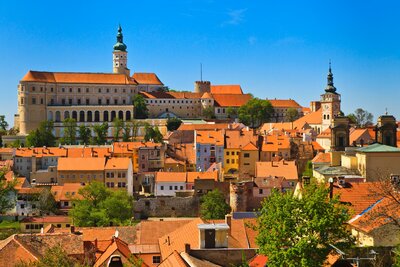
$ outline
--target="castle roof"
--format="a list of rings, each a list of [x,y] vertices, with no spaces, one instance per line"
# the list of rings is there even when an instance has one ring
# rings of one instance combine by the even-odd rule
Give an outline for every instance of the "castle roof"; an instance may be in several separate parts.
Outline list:
[[[240,85],[211,85],[210,89],[212,94],[243,94],[243,92]]]
[[[155,73],[134,73],[132,77],[138,84],[159,85],[163,85],[163,84]]]

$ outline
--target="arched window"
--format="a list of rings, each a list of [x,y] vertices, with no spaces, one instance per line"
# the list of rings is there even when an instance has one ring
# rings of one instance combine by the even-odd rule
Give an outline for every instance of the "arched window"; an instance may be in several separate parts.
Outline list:
[[[92,122],[92,111],[88,111],[87,114],[87,122]]]
[[[323,117],[325,121],[326,118],[326,115],[324,113]]]
[[[131,111],[126,111],[126,118],[127,122],[129,120],[131,120]]]
[[[85,118],[84,119],[85,115],[85,112],[84,111],[80,111],[79,114],[79,120],[80,122],[84,122]]]
[[[329,119],[330,115],[329,117],[329,113],[327,116],[327,119]]]
[[[72,111],[72,118],[76,120],[77,122],[77,111]]]
[[[99,111],[95,111],[94,116],[94,120],[95,122],[99,122],[100,120],[100,112]]]
[[[111,121],[113,121],[116,117],[116,111],[111,111]]]
[[[70,118],[70,114],[69,111],[65,111],[64,114],[64,119],[66,119]]]
[[[121,120],[123,120],[123,111],[119,111],[118,114],[118,118]]]
[[[60,111],[56,111],[55,114],[55,120],[56,122],[60,122],[61,120],[61,115]]]
[[[51,111],[49,111],[48,115],[48,119],[49,121],[53,121],[53,112]]]
[[[104,111],[103,114],[103,121],[108,122],[109,120],[109,112],[108,111]]]

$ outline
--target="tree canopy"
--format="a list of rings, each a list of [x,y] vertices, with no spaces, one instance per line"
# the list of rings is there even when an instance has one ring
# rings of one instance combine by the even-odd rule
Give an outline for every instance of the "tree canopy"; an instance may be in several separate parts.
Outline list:
[[[98,226],[121,225],[128,224],[133,214],[133,199],[129,196],[125,190],[111,190],[105,187],[103,183],[97,182],[93,182],[80,189],[79,192],[83,199],[74,199],[73,202],[74,205],[69,214],[73,219],[74,223],[78,226]]]
[[[146,119],[148,116],[148,110],[145,99],[141,94],[135,94],[132,101],[133,102],[134,110],[134,118],[137,119]]]
[[[290,266],[313,267],[321,266],[324,261],[331,250],[330,244],[342,249],[344,249],[352,244],[352,240],[350,232],[346,228],[346,222],[351,218],[347,208],[340,203],[338,196],[329,199],[329,189],[322,185],[312,183],[304,188],[300,197],[295,197],[290,193],[282,193],[277,191],[273,191],[270,197],[264,200],[257,219],[257,226],[258,234],[256,241],[259,247],[259,253],[268,256],[268,266]]]
[[[61,139],[60,137],[60,143],[69,144],[75,144],[76,142],[77,123],[75,119],[71,118],[66,118],[63,122],[64,131],[64,135]]]
[[[160,131],[158,127],[156,126],[154,127],[148,124],[146,124],[145,127],[145,134],[144,139],[145,141],[149,141],[151,140],[156,143],[162,143],[163,141],[163,136]]]
[[[96,145],[104,145],[107,141],[108,130],[109,126],[107,122],[105,122],[101,124],[97,124],[93,125],[93,130],[95,135],[92,138],[92,143]]]
[[[222,219],[231,211],[230,206],[226,203],[225,198],[222,192],[217,189],[208,192],[206,195],[202,196],[201,200],[200,209],[200,214],[202,218],[207,219]]]
[[[361,108],[358,108],[354,111],[355,112],[348,115],[349,119],[358,127],[365,127],[373,124],[373,114]]]
[[[268,100],[264,100],[257,98],[253,98],[248,101],[245,105],[241,106],[238,111],[239,120],[244,124],[250,127],[255,128],[260,127],[263,123],[268,122],[271,117],[273,113],[273,108],[271,104]]]
[[[54,197],[49,188],[43,188],[40,193],[38,197],[37,207],[41,214],[42,213],[57,213],[58,209],[57,208],[57,203]]]
[[[210,107],[206,107],[203,111],[203,116],[208,119],[212,119],[215,118],[215,112],[213,107],[209,106]]]
[[[172,118],[168,118],[167,123],[167,127],[168,131],[174,131],[178,129],[182,123],[182,120],[178,119],[180,118],[173,117]]]
[[[12,181],[8,181],[5,179],[5,175],[7,171],[4,167],[3,169],[0,169],[0,213],[3,214],[14,207],[15,205],[15,200],[12,196],[11,198],[13,192],[15,192],[14,188],[17,182],[16,180]]]
[[[121,119],[117,118],[116,117],[113,121],[113,125],[114,131],[113,135],[114,139],[112,139],[116,142],[118,142],[119,141],[121,132],[125,125],[125,124]]]
[[[286,114],[285,119],[290,122],[292,122],[298,118],[299,116],[298,110],[294,108],[288,108],[286,112]]]
[[[28,146],[39,147],[45,146],[52,147],[50,146],[55,146],[55,141],[56,139],[53,133],[54,128],[54,124],[53,121],[42,121],[37,129],[30,132],[27,137],[27,142]]]

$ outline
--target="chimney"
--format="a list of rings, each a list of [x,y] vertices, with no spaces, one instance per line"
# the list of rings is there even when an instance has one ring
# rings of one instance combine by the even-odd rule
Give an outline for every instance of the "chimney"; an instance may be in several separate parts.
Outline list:
[[[70,231],[71,233],[75,233],[75,226],[73,225],[70,226]]]
[[[185,248],[184,252],[185,250],[185,253],[189,254],[190,250],[190,244],[186,243],[184,244]]]
[[[97,251],[98,247],[98,240],[96,237],[95,242],[96,243],[94,243],[96,251]]]
[[[225,217],[225,221],[226,223],[229,227],[228,233],[229,235],[231,234],[232,220],[232,215],[230,214],[226,214]]]

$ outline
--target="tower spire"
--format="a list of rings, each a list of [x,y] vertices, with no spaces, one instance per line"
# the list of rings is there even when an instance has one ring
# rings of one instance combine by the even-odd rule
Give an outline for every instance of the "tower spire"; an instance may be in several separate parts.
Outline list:
[[[116,43],[113,48],[114,48],[114,51],[126,51],[127,47],[123,42],[123,39],[122,28],[120,24],[119,25],[116,37],[117,42]]]
[[[331,60],[329,60],[329,68],[327,78],[327,85],[325,89],[326,92],[335,93],[336,91],[336,89],[333,82],[333,76],[331,68]]]

